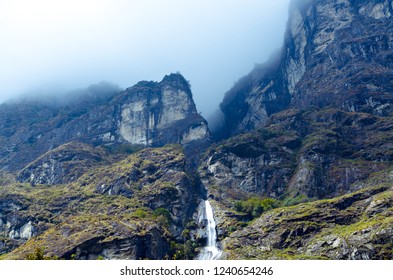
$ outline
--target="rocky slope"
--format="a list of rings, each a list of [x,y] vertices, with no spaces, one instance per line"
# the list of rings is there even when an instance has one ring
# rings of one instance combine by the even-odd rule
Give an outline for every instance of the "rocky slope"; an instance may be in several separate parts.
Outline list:
[[[201,142],[201,146],[208,141],[209,135],[206,121],[197,113],[188,82],[179,74],[172,74],[167,76],[160,82],[142,82],[120,93],[112,92],[108,89],[105,94],[100,93],[94,95],[95,91],[84,99],[54,105],[45,100],[1,104],[0,109],[0,168],[11,171],[19,170],[43,154],[67,142],[76,141],[96,146],[99,145],[114,146],[126,143],[135,145],[150,146],[161,146],[168,143],[179,143],[185,145]]]
[[[345,0],[339,1],[309,0],[292,1],[284,45],[281,51],[264,64],[257,67],[249,74],[240,80],[226,95],[221,105],[221,109],[225,116],[225,123],[220,136],[232,135],[264,126],[269,116],[288,107],[305,109],[311,106],[325,107],[332,106],[349,112],[366,112],[382,116],[392,115],[393,69],[393,40],[392,1],[384,0],[362,1]]]
[[[180,254],[176,244],[183,241],[182,233],[196,208],[198,187],[185,171],[185,157],[180,146],[167,146],[160,148],[143,150],[109,166],[99,167],[88,172],[72,184],[64,185],[40,185],[34,186],[15,184],[0,188],[0,247],[3,254],[15,249],[4,258],[11,259],[23,259],[40,247],[45,250],[45,256],[69,259],[96,259],[100,257],[107,259],[152,259],[177,258]]]
[[[228,259],[344,259],[362,260],[377,259],[393,259],[393,221],[392,217],[393,205],[393,195],[392,191],[393,173],[391,169],[388,171],[374,174],[367,182],[368,187],[363,190],[347,195],[333,199],[320,201],[284,208],[274,209],[264,214],[242,230],[234,233],[224,241]]]

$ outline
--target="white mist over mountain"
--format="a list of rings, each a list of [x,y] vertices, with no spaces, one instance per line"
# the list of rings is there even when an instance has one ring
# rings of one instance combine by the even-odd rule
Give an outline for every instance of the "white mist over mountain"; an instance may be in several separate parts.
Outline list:
[[[132,0],[34,0],[0,0],[0,102],[23,93],[43,90],[55,93],[66,89],[81,88],[105,80],[112,82],[123,88],[129,87],[141,80],[161,80],[164,75],[179,71],[190,81],[195,101],[199,110],[206,116],[210,114],[216,109],[224,94],[237,80],[251,70],[255,63],[260,63],[266,60],[273,51],[281,46],[287,19],[289,0],[272,1],[266,0],[217,0],[213,1],[201,0],[146,0],[142,1]]]

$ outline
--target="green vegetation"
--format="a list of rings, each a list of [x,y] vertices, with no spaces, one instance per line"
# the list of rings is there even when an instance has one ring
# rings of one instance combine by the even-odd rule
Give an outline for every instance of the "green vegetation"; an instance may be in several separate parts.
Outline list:
[[[169,259],[176,260],[193,260],[196,256],[196,249],[199,245],[197,243],[190,240],[187,240],[183,243],[178,243],[174,241],[171,241],[170,246],[170,252],[171,258]]]
[[[276,200],[272,198],[268,198],[262,199],[256,197],[252,197],[244,201],[238,201],[234,203],[234,209],[237,211],[241,212],[246,213],[254,217],[259,217],[262,213],[272,209],[276,208],[280,205],[279,201]]]
[[[27,254],[25,259],[28,260],[58,260],[58,257],[51,257],[45,256],[44,249],[42,248],[35,248],[34,252],[30,253]]]
[[[104,146],[108,151],[109,153],[114,154],[123,154],[128,155],[133,154],[142,150],[146,147],[142,145],[131,144],[127,143],[123,143],[123,144],[116,145],[112,145]]]
[[[158,208],[153,211],[154,218],[155,217],[159,225],[164,226],[170,226],[168,225],[172,222],[172,218],[170,213],[167,209],[163,208]]]
[[[294,197],[291,196],[287,197],[281,202],[283,207],[284,205],[285,207],[289,206],[293,206],[299,204],[314,201],[317,199],[310,198],[305,195],[299,195]]]
[[[328,260],[329,258],[322,256],[316,256],[304,254],[298,252],[293,248],[281,249],[283,250],[277,249],[268,249],[260,248],[256,246],[243,246],[240,248],[234,248],[230,250],[229,255],[230,260],[242,259],[251,260],[267,260],[265,259],[274,260]]]
[[[0,186],[5,186],[10,184],[15,183],[15,176],[12,174],[10,174],[1,170],[0,171]]]
[[[144,218],[148,217],[149,213],[146,210],[142,209],[136,209],[138,210],[134,210],[136,211],[132,213],[132,216],[144,219]]]
[[[374,173],[365,183],[365,188],[352,193],[334,198],[302,203],[291,206],[286,206],[274,209],[251,222],[251,226],[247,226],[233,237],[230,236],[226,247],[229,259],[341,259],[356,258],[387,259],[393,259],[393,241],[391,234],[393,227],[393,192],[391,188],[391,168],[382,172]],[[286,201],[286,204],[298,203],[307,197],[299,197]],[[356,255],[358,250],[360,254]]]

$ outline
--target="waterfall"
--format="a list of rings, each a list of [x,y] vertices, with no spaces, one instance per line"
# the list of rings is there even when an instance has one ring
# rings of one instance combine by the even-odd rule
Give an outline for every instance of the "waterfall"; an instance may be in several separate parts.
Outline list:
[[[205,213],[207,221],[207,227],[206,225],[207,233],[207,243],[205,247],[204,247],[198,257],[199,260],[213,260],[217,259],[221,256],[222,252],[216,245],[217,238],[216,225],[214,218],[213,211],[213,210],[210,203],[207,199],[205,202]]]

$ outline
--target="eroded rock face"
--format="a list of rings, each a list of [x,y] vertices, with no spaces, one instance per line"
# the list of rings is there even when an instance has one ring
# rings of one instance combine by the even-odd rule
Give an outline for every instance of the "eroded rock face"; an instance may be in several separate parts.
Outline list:
[[[325,107],[330,106],[353,112],[366,112],[381,116],[392,115],[393,86],[391,82],[393,77],[392,59],[393,45],[393,33],[389,31],[393,28],[391,1],[376,0],[372,1],[352,1],[348,0],[334,1],[306,0],[308,1],[293,1],[290,8],[289,20],[282,51],[265,64],[257,67],[247,76],[241,79],[226,95],[221,105],[226,120],[222,133],[224,135],[232,135],[264,126],[269,115],[288,107],[305,109],[311,106]]]
[[[196,142],[208,142],[209,134],[207,123],[197,112],[188,82],[179,74],[172,74],[167,76],[160,82],[142,82],[119,93],[113,93],[103,98],[93,98],[89,96],[82,102],[72,102],[66,106],[55,106],[49,105],[44,102],[9,103],[0,105],[0,148],[0,165],[2,169],[13,171],[19,170],[45,153],[68,142],[75,141],[93,145],[119,145],[124,143],[148,146],[162,146],[169,143],[178,143],[186,146]]]
[[[32,237],[36,235],[39,228],[34,221],[34,217],[24,213],[18,212],[24,210],[29,206],[29,202],[21,197],[13,195],[8,196],[1,196],[0,201],[0,252],[6,253],[19,246],[25,242]]]
[[[148,259],[164,259],[168,252],[169,248],[169,234],[152,222],[130,220],[124,217],[121,221],[117,217],[111,218],[99,215],[95,218],[90,216],[79,217],[75,217],[54,227],[50,230],[43,233],[38,240],[39,244],[45,249],[45,253],[47,257],[57,257],[68,259],[96,260],[100,258],[107,259],[131,259],[135,260]],[[24,259],[28,253],[34,252],[34,245],[27,244],[18,248],[7,256],[10,259]]]
[[[140,144],[148,146],[153,145],[161,145],[167,143],[177,143],[186,144],[192,141],[206,140],[209,134],[206,122],[197,112],[188,83],[182,76],[173,74],[165,77],[161,83],[142,82],[133,87],[126,90],[123,97],[119,122],[119,135],[128,142],[134,144]]]
[[[301,143],[296,134],[290,135],[286,138],[267,134],[263,132],[255,131],[255,132],[234,137],[226,141],[219,146],[209,149],[202,162],[200,169],[201,179],[209,194],[224,203],[230,203],[230,200],[244,199],[253,195],[278,197],[284,193],[294,170],[294,150]],[[285,146],[291,146],[290,142],[294,147],[289,148]]]

